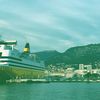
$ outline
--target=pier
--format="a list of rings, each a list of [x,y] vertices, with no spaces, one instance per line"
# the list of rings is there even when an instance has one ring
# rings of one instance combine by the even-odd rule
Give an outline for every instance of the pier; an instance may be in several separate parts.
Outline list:
[[[9,79],[11,80],[6,80],[6,83],[47,83],[49,82],[45,79]]]

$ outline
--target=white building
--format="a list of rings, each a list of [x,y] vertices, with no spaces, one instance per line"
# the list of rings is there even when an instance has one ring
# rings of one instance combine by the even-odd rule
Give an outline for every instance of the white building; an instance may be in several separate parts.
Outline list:
[[[72,78],[74,75],[74,68],[67,68],[65,71],[65,77],[68,78]]]

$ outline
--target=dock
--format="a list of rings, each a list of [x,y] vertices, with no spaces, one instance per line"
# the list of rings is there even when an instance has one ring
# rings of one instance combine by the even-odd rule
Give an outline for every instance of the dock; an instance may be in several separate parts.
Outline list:
[[[44,79],[9,79],[11,80],[6,80],[6,83],[48,83],[48,80]]]

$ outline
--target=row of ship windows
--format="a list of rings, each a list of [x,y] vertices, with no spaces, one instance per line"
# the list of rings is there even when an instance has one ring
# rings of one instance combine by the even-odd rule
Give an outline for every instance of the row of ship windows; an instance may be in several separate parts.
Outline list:
[[[34,68],[43,70],[43,68],[42,67],[34,66],[29,64],[19,63],[21,62],[12,61],[8,60],[10,61],[7,60],[3,61],[4,60],[0,61],[1,62],[8,62],[18,64],[29,66],[32,68]],[[28,66],[28,68],[29,68],[29,67]]]
[[[9,64],[7,65],[12,66],[23,68],[26,68],[31,69],[44,71],[44,69],[40,69],[35,67],[26,67],[21,65]]]
[[[14,59],[14,60],[23,61],[21,59],[13,57],[3,56],[1,58],[0,56],[0,60],[2,58]]]

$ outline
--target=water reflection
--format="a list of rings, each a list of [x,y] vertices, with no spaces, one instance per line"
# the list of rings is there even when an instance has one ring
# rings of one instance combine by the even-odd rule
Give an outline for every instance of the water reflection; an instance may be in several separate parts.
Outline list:
[[[100,100],[100,95],[99,97],[100,91],[100,87],[99,83],[46,83],[38,84],[34,83],[36,84],[12,84],[4,85],[0,85],[0,100]]]

